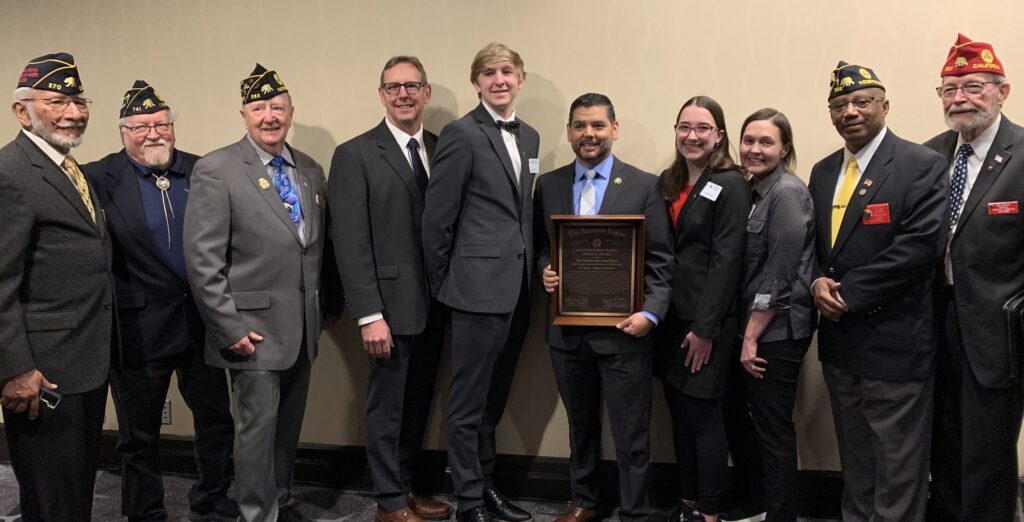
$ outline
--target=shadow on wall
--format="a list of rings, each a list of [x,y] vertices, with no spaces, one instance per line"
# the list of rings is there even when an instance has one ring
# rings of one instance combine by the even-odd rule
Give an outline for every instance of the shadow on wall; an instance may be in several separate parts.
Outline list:
[[[431,101],[424,110],[423,119],[423,124],[425,129],[435,134],[439,135],[443,127],[448,123],[461,116],[458,111],[455,92],[446,86],[437,84],[431,84],[432,93],[431,96]]]
[[[323,167],[325,175],[329,172],[330,163],[336,144],[334,138],[325,128],[305,125],[293,121],[290,144],[295,148],[309,155]]]

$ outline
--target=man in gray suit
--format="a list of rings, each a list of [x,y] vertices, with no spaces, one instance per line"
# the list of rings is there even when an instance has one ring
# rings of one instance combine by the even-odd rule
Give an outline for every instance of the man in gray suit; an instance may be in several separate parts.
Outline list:
[[[206,324],[205,361],[211,366],[230,369],[235,427],[234,460],[241,520],[263,522],[303,520],[290,490],[297,445],[304,412],[312,365],[321,328],[321,262],[326,243],[325,230],[326,206],[323,170],[313,159],[286,144],[294,110],[290,96],[279,75],[257,64],[251,75],[241,81],[242,110],[248,134],[238,142],[208,154],[195,164],[185,219],[184,235],[186,267],[195,299]]]
[[[0,367],[4,429],[13,469],[19,485],[22,520],[29,521],[89,521],[102,428],[112,337],[113,282],[110,269],[110,243],[96,196],[69,150],[80,144],[89,118],[89,100],[85,98],[74,58],[65,52],[38,57],[26,66],[15,89],[12,111],[23,128],[14,140],[0,150]]]
[[[615,444],[618,465],[621,507],[618,520],[647,520],[651,514],[648,493],[650,454],[650,421],[653,335],[648,335],[668,310],[672,289],[670,282],[673,255],[668,212],[658,190],[657,177],[625,163],[611,154],[612,143],[619,137],[613,104],[604,94],[586,93],[571,103],[566,135],[576,155],[575,162],[539,177],[535,197],[538,269],[542,270],[545,292],[554,293],[560,284],[559,274],[552,270],[549,231],[551,214],[604,216],[619,214],[644,215],[644,293],[642,310],[623,318],[616,327],[555,326],[550,321],[546,332],[559,391],[566,408],[570,428],[572,505],[556,522],[583,522],[599,518],[601,405],[603,395]]]
[[[422,223],[424,254],[432,294],[452,309],[452,377],[448,408],[449,459],[458,505],[458,520],[489,521],[492,514],[503,520],[528,520],[531,514],[511,504],[495,490],[490,478],[495,464],[495,428],[501,419],[528,324],[530,278],[532,274],[532,185],[539,166],[537,155],[540,137],[535,130],[516,118],[513,101],[526,80],[523,62],[518,53],[501,44],[491,43],[478,52],[472,64],[470,78],[482,102],[474,110],[443,128],[432,163]]]
[[[377,91],[387,116],[376,127],[337,147],[332,160],[328,191],[337,211],[332,214],[336,257],[351,314],[358,322],[365,351],[371,358],[365,417],[367,454],[378,505],[376,519],[381,522],[417,521],[422,519],[448,519],[452,510],[448,504],[413,494],[412,474],[422,443],[433,397],[446,321],[444,307],[431,297],[423,264],[421,222],[424,192],[428,181],[428,158],[433,152],[438,137],[422,128],[422,110],[430,102],[431,89],[421,62],[414,56],[394,56],[385,64]]]

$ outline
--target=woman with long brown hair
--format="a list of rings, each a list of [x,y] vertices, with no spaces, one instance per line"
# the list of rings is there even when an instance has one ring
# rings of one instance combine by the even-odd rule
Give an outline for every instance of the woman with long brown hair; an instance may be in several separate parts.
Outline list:
[[[738,289],[742,267],[747,215],[750,208],[750,188],[731,157],[722,107],[707,96],[697,96],[684,103],[675,121],[676,154],[675,163],[660,176],[660,188],[670,212],[675,234],[672,301],[669,312],[656,333],[655,372],[662,379],[673,425],[673,437],[681,483],[681,502],[672,520],[708,522],[717,521],[729,454],[722,414],[722,403],[729,366],[738,360]]]

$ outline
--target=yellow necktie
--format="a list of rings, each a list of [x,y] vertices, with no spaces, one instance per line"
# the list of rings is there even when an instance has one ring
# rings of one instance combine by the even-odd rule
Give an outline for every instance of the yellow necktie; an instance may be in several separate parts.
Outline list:
[[[62,165],[83,201],[94,223],[96,222],[95,210],[91,198],[88,185],[85,176],[79,168],[77,163],[72,156],[67,155]]]
[[[842,185],[832,207],[831,224],[831,245],[834,246],[838,235],[839,230],[845,214],[846,209],[851,199],[858,180],[858,165],[855,156],[851,156],[848,162]]]

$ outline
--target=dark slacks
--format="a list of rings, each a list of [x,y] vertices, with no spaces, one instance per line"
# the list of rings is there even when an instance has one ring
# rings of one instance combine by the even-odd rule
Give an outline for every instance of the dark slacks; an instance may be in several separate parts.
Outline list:
[[[690,501],[696,501],[696,508],[703,514],[717,514],[725,481],[729,455],[723,419],[721,399],[698,398],[683,394],[667,383],[663,388],[672,423],[673,443],[677,461],[677,470],[679,474],[681,498]]]
[[[406,506],[406,494],[412,491],[412,469],[420,452],[429,417],[440,359],[447,315],[441,304],[435,302],[424,331],[418,335],[404,336],[393,336],[394,345],[389,359],[371,359],[365,417],[368,462],[375,489],[376,501],[384,511],[395,511]]]
[[[764,377],[759,380],[747,374],[753,417],[761,451],[763,467],[765,506],[767,510],[767,520],[771,522],[795,522],[798,514],[797,483],[797,447],[793,416],[800,370],[811,339],[804,339],[759,343],[757,355],[766,360]]]
[[[191,510],[202,513],[210,510],[217,501],[225,497],[231,480],[231,455],[234,433],[224,369],[212,368],[203,363],[202,350],[189,350],[183,353],[143,365],[124,368],[112,366],[110,384],[119,423],[118,451],[122,462],[122,513],[131,520],[168,520],[163,501],[164,493],[159,466],[159,446],[162,411],[172,374],[177,374],[179,391],[192,412],[195,436],[195,458],[199,479],[190,490],[188,496]]]
[[[965,355],[952,291],[948,290],[939,304],[940,318],[944,319],[938,346],[931,470],[932,480],[931,500],[928,509],[928,521],[1013,521],[1017,497],[1018,477],[1017,441],[1021,430],[1022,410],[1022,386],[1018,384],[999,389],[982,386],[975,376]],[[994,350],[1006,350],[1005,346],[995,346]]]
[[[27,411],[19,414],[2,407],[8,447],[19,488],[21,519],[25,522],[78,522],[90,520],[107,390],[105,382],[101,387],[85,393],[64,395],[56,409],[50,410],[40,403],[40,415],[34,420],[29,420]]]
[[[723,418],[732,464],[730,476],[731,491],[722,499],[722,509],[741,508],[763,505],[764,494],[761,450],[754,424],[751,408],[751,398],[746,381],[748,375],[739,360],[740,339],[737,335],[735,346],[730,350],[735,354],[724,364],[728,365],[725,392],[722,401]]]
[[[245,522],[275,522],[280,508],[296,504],[291,489],[295,460],[310,381],[311,365],[303,348],[292,368],[282,371],[250,370],[230,370],[233,393],[231,397],[235,422],[234,459],[238,500],[241,516],[239,520]]]
[[[597,508],[600,487],[601,415],[602,392],[608,412],[614,443],[619,476],[620,504],[619,520],[646,520],[650,513],[648,493],[650,460],[650,423],[652,392],[651,351],[620,354],[600,354],[593,351],[585,338],[574,352],[551,347],[552,364],[559,392],[566,409],[570,433],[570,474],[573,503],[589,509]]]
[[[455,494],[458,499],[458,511],[463,512],[482,505],[483,489],[493,487],[491,480],[496,457],[495,430],[504,412],[517,363],[529,323],[529,297],[524,283],[516,307],[512,312],[503,314],[485,314],[452,309],[452,377],[449,394],[447,419],[448,429],[448,454]]]
[[[934,377],[924,381],[892,382],[864,379],[836,366],[823,363],[823,371],[831,402],[838,442],[844,485],[841,510],[843,521],[900,522],[914,522],[924,520],[930,450]]]

